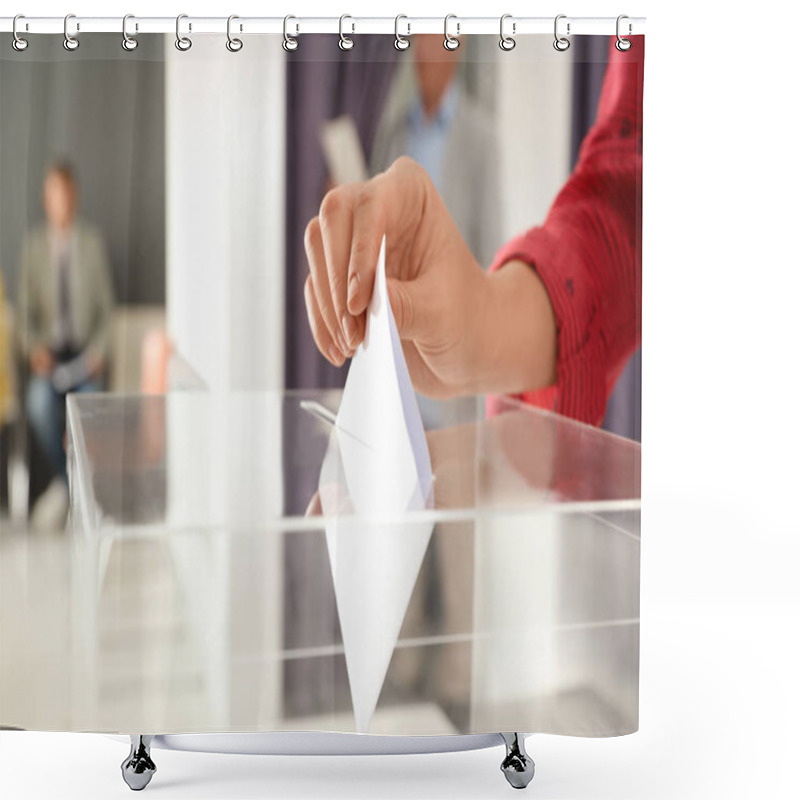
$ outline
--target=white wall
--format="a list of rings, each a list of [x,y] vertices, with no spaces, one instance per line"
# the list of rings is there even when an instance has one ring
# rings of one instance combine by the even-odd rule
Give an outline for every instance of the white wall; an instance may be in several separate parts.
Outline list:
[[[249,37],[241,52],[232,54],[225,49],[225,36],[196,38],[190,51],[178,52],[169,38],[166,44],[167,325],[175,346],[213,390],[251,390],[281,388],[283,383],[285,92],[284,53],[276,36]]]
[[[283,501],[280,401],[276,396],[264,400],[273,413],[263,413],[256,397],[232,399],[232,393],[283,389],[284,366],[285,55],[278,36],[248,37],[240,53],[227,52],[224,36],[195,37],[190,51],[177,52],[171,38],[166,43],[167,331],[177,350],[205,382],[211,396],[202,396],[199,416],[171,401],[168,409],[169,515],[175,525],[186,517],[195,519],[201,505],[206,526],[213,525],[226,534],[242,527],[254,532],[200,542],[189,536],[171,537],[172,553],[193,618],[204,669],[207,700],[219,717],[244,702],[259,703],[260,713],[270,720],[279,714],[282,694],[280,669],[263,673],[260,698],[242,698],[223,642],[238,641],[244,633],[236,628],[236,608],[264,609],[264,639],[253,643],[267,653],[280,649],[282,639],[281,537],[260,535],[254,520],[280,517]],[[257,562],[276,565],[272,574],[255,576],[243,570],[248,554],[266,549],[271,555]],[[259,488],[244,488],[247,479],[259,482]],[[242,497],[256,498],[258,512]]]

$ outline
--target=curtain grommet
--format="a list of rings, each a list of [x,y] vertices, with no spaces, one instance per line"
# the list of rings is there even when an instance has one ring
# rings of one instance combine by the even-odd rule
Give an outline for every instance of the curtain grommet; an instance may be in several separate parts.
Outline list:
[[[18,28],[18,21],[25,18],[25,16],[21,14],[16,14],[13,19],[12,30],[13,39],[12,37],[12,46],[15,51],[22,52],[26,50],[29,45],[29,41],[19,35]]]
[[[179,51],[184,52],[188,51],[192,46],[192,40],[187,36],[182,35],[180,29],[180,24],[182,19],[188,19],[188,14],[179,14],[176,19],[176,33],[175,46]],[[189,24],[189,33],[192,30],[190,22]]]
[[[410,23],[407,23],[407,32],[405,36],[402,36],[399,32],[399,23],[401,19],[409,19],[406,15],[402,14],[395,17],[395,38],[394,47],[399,51],[406,51],[410,46],[410,41],[408,37],[410,36]]]
[[[69,33],[69,19],[76,19],[76,15],[71,13],[65,16],[64,21],[64,33],[63,48],[69,52],[73,52],[78,49],[80,43],[77,37]],[[79,23],[76,23],[76,34],[79,33],[80,28]]]
[[[616,38],[615,47],[620,52],[627,52],[632,48],[632,44],[631,40],[621,36],[620,29],[621,25],[620,24],[623,19],[629,19],[628,15],[621,15],[617,17],[616,26]],[[631,27],[629,22],[629,35],[631,31]]]
[[[284,50],[288,52],[293,52],[297,50],[299,43],[297,36],[290,36],[288,32],[288,24],[291,19],[296,21],[296,17],[292,15],[288,15],[284,17],[283,30],[283,37],[284,39],[282,45]],[[296,34],[299,33],[299,24],[296,23]]]
[[[516,42],[513,36],[516,32],[516,25],[511,14],[504,14],[500,20],[500,38],[499,45],[500,49],[506,52],[513,50],[516,45]],[[512,19],[512,35],[506,34],[504,29],[505,21],[508,19]]]
[[[127,24],[129,19],[135,19],[134,15],[130,14],[126,14],[123,18],[122,25],[122,39],[121,44],[122,48],[128,52],[135,50],[138,46],[138,41],[135,35],[131,36],[127,30]],[[138,24],[136,24],[135,28],[138,32]]]
[[[570,48],[570,40],[565,36],[560,36],[558,30],[559,20],[568,18],[564,14],[560,14],[555,17],[554,24],[554,40],[553,45],[556,50],[560,52],[564,52]],[[570,33],[570,23],[567,21],[566,30],[567,37]]]
[[[447,14],[444,20],[444,38],[443,45],[445,49],[451,52],[457,50],[460,45],[458,37],[460,34],[460,22],[459,22],[456,14]],[[448,27],[450,19],[456,19],[456,35],[452,36],[448,31]]]
[[[353,20],[350,14],[343,14],[339,20],[339,39],[338,46],[343,51],[348,51],[353,49],[354,45],[354,40],[344,34],[343,28],[344,22],[347,19]],[[355,33],[355,24],[351,22],[351,33]]]
[[[235,53],[240,51],[243,47],[243,43],[241,39],[231,35],[231,24],[234,19],[239,19],[238,15],[232,15],[228,17],[226,33],[227,36],[226,47],[229,52]]]

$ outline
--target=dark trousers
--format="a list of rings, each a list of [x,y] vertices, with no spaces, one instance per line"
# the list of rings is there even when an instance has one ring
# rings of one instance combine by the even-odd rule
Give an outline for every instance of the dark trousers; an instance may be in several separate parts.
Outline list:
[[[66,457],[63,441],[66,422],[65,395],[57,392],[49,378],[38,375],[30,375],[26,396],[26,410],[28,419],[38,443],[47,457],[55,473],[66,482],[67,478],[66,465]],[[101,391],[101,384],[93,380],[86,380],[71,391],[80,393]]]

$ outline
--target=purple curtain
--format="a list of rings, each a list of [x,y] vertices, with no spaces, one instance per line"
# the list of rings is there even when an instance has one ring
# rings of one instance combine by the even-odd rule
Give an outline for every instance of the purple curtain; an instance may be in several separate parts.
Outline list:
[[[343,386],[347,370],[334,368],[317,352],[307,321],[302,287],[309,271],[302,241],[307,222],[318,213],[328,176],[319,140],[320,125],[325,121],[347,113],[354,118],[368,160],[382,110],[393,76],[397,52],[388,36],[355,36],[352,50],[344,52],[338,47],[339,37],[327,35],[301,36],[299,49],[287,57],[286,259],[285,376],[287,389],[333,388]]]
[[[609,39],[602,36],[573,37],[572,44],[575,51],[574,61],[571,154],[571,168],[575,165],[581,143],[594,122],[607,64]],[[641,442],[641,348],[631,358],[618,380],[608,404],[603,427],[607,430]]]

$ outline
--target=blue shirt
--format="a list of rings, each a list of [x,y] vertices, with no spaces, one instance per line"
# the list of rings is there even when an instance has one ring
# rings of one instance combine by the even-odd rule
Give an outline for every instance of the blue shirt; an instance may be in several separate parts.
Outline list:
[[[407,154],[421,165],[429,174],[437,189],[441,192],[442,167],[444,159],[446,142],[457,111],[458,101],[458,86],[453,82],[444,95],[434,116],[430,119],[426,114],[418,96],[409,110],[409,132],[407,146]]]

